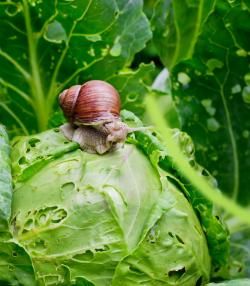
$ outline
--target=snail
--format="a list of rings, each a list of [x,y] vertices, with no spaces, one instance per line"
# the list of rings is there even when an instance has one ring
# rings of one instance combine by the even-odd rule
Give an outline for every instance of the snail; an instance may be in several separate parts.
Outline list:
[[[120,99],[118,91],[113,86],[106,82],[99,80],[92,80],[80,85],[75,85],[63,91],[59,96],[59,103],[64,115],[69,122],[61,126],[60,128],[66,138],[79,143],[80,147],[87,152],[102,154],[115,149],[122,145],[125,141],[128,134],[129,133],[143,129],[143,127],[135,128],[131,128],[121,121],[120,114]]]

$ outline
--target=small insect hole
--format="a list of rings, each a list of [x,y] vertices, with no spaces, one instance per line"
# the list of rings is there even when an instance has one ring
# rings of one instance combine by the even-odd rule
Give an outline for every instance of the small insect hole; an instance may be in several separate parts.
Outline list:
[[[195,285],[196,286],[201,286],[202,284],[202,277],[200,277],[197,281]]]
[[[139,269],[135,267],[130,265],[129,267],[130,271],[134,273],[143,275],[142,271]]]
[[[172,232],[168,232],[169,236],[173,238],[174,238],[174,236]]]
[[[169,277],[172,278],[177,279],[179,278],[186,272],[185,267],[183,267],[179,269],[174,269],[169,271],[168,274]]]
[[[17,252],[13,251],[12,254],[13,257],[17,257],[18,256]]]
[[[23,165],[27,163],[27,161],[25,157],[24,156],[20,158],[18,162],[20,164],[18,165]]]
[[[207,170],[205,169],[202,170],[202,175],[205,176],[209,176],[209,174]]]
[[[185,244],[183,240],[182,240],[180,236],[176,235],[177,240],[182,244]]]
[[[36,147],[37,143],[41,142],[40,141],[40,139],[36,138],[31,138],[28,143],[30,143],[28,144],[32,147]]]

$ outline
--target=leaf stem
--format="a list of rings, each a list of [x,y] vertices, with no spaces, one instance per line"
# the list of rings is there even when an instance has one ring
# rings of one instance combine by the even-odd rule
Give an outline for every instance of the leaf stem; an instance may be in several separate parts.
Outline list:
[[[56,84],[57,78],[59,71],[67,53],[69,48],[69,44],[73,33],[78,22],[79,21],[84,18],[84,17],[89,9],[93,1],[94,0],[89,0],[89,2],[86,8],[80,17],[74,21],[69,33],[67,41],[65,45],[65,47],[56,65],[54,72],[53,72],[50,86],[48,94],[48,100],[49,106],[52,106],[54,102],[56,95],[57,97],[56,91],[57,87]]]
[[[32,73],[32,78],[30,81],[30,85],[34,101],[35,111],[37,113],[38,127],[39,131],[46,130],[48,122],[48,115],[46,103],[45,98],[42,87],[41,77],[40,77],[38,61],[37,56],[37,40],[34,36],[32,29],[30,13],[28,4],[27,0],[23,0],[23,10],[25,21],[26,28],[27,32],[28,44],[30,60],[31,69]]]
[[[165,144],[174,160],[175,165],[180,169],[180,171],[202,194],[216,205],[223,208],[229,213],[237,217],[242,222],[250,225],[250,212],[236,203],[231,199],[222,194],[220,191],[213,188],[206,182],[202,176],[198,175],[196,171],[192,168],[171,136],[171,133],[167,123],[159,112],[156,102],[153,96],[149,95],[146,99],[146,107],[149,114],[157,129],[161,134]]]

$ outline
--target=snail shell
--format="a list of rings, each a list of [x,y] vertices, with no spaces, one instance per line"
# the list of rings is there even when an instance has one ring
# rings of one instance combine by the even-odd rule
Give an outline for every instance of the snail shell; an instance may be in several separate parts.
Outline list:
[[[120,99],[119,95],[117,91],[113,86],[106,82],[99,80],[92,80],[87,82],[82,85],[76,85],[69,88],[65,90],[60,94],[59,99],[59,103],[61,107],[66,118],[71,122],[77,124],[83,124],[87,125],[104,122],[109,122],[120,118]]]

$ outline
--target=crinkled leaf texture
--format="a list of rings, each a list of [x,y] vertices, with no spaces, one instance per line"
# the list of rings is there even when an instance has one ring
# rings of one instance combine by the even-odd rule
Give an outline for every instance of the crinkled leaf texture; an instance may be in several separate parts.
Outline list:
[[[33,269],[30,258],[27,254],[23,248],[16,243],[10,241],[11,235],[9,231],[9,221],[11,214],[12,185],[11,167],[10,156],[10,149],[8,137],[4,126],[0,125],[0,267],[0,285],[26,285],[35,286],[35,278]]]
[[[0,111],[0,121],[7,125],[9,131],[16,135],[23,133],[29,133],[47,128],[49,119],[53,112],[53,107],[56,98],[62,90],[74,84],[78,84],[91,79],[103,79],[107,80],[125,67],[129,65],[135,54],[143,48],[151,36],[150,25],[142,11],[143,1],[139,0],[128,1],[124,0],[78,0],[74,1],[60,0],[46,0],[40,1],[18,0],[16,1],[1,1],[0,6]],[[134,95],[127,93],[128,102],[135,101]]]
[[[160,172],[134,144],[128,144],[116,151],[102,156],[81,151],[76,143],[67,141],[57,128],[33,136],[17,138],[13,143],[12,160],[13,175],[15,184],[11,224],[14,238],[28,253],[32,261],[38,281],[41,285],[85,285],[104,286],[168,285],[176,285],[191,286],[197,283],[203,284],[209,281],[211,264],[206,239],[199,221],[189,202],[174,183],[166,179],[166,173]]]
[[[168,151],[157,134],[153,134],[150,132],[137,132],[131,136],[130,135],[129,141],[138,146],[150,159],[154,166],[167,172],[167,178],[181,191],[182,191],[193,207],[200,220],[207,239],[210,254],[212,258],[213,276],[219,275],[220,276],[228,277],[229,249],[229,233],[227,227],[219,217],[211,202],[208,200],[186,180],[175,166],[174,161],[168,153]],[[173,138],[174,138],[190,164],[197,172],[197,176],[203,176],[211,186],[216,186],[216,182],[206,169],[196,163],[194,153],[194,146],[192,140],[186,133],[182,132],[177,129],[173,129]],[[124,110],[122,113],[123,120],[132,126],[141,126],[142,124],[138,118],[132,113]]]

